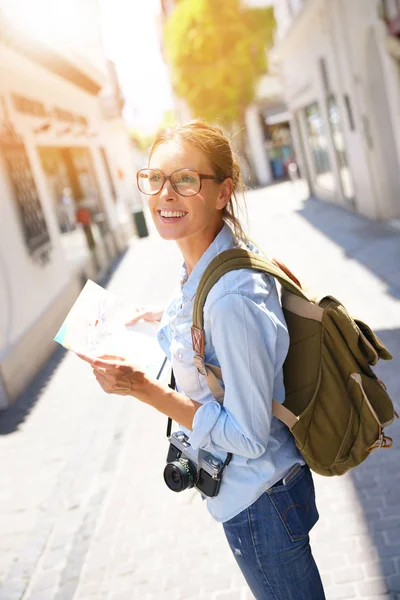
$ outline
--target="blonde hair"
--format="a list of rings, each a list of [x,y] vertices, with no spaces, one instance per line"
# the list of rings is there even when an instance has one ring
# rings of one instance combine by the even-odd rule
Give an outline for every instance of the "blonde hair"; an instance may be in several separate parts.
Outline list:
[[[232,195],[222,212],[222,219],[232,227],[236,237],[240,240],[247,240],[246,235],[238,217],[239,203],[236,192],[244,193],[245,188],[237,160],[232,151],[230,142],[219,127],[211,125],[200,119],[195,119],[183,125],[161,130],[157,134],[150,151],[149,160],[156,148],[164,143],[172,141],[179,138],[199,149],[206,155],[216,176],[222,180],[231,177],[233,184],[233,190]]]

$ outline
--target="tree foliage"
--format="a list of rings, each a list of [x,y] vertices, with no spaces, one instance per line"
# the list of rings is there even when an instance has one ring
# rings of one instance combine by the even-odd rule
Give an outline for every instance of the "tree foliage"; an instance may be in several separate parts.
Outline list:
[[[261,75],[267,71],[267,61],[266,50],[272,45],[275,22],[272,8],[248,8],[241,0],[180,0],[171,14],[165,26],[165,42],[167,59],[171,66],[173,84],[176,94],[185,99],[193,114],[212,122],[218,121],[225,125],[237,121],[242,122],[245,108],[254,100],[257,83]]]

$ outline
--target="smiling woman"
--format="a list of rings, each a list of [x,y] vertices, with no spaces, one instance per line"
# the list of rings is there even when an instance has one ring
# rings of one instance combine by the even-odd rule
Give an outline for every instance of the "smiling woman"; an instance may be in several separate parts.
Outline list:
[[[149,195],[149,207],[160,235],[165,239],[175,240],[183,254],[189,274],[206,249],[222,227],[225,216],[231,218],[240,227],[239,221],[235,217],[232,201],[232,194],[240,181],[239,170],[231,153],[224,162],[221,151],[216,159],[212,152],[219,129],[207,126],[200,121],[194,121],[182,127],[160,132],[157,136],[150,153],[149,169],[138,172],[139,188]],[[235,184],[233,180],[234,170],[237,174]]]
[[[165,311],[161,319],[158,341],[171,363],[173,372],[172,389],[152,379],[126,360],[90,360],[101,387],[107,392],[131,395],[180,423],[180,430],[171,434],[164,479],[170,490],[177,492],[193,487],[201,493],[213,518],[222,523],[229,545],[240,568],[257,600],[324,600],[324,592],[309,544],[309,532],[318,519],[312,475],[297,449],[288,427],[272,415],[272,402],[283,403],[285,396],[282,367],[289,347],[289,336],[273,277],[249,268],[225,271],[210,289],[202,311],[203,325],[192,324],[196,296],[215,262],[223,266],[224,257],[239,247],[238,253],[260,254],[246,237],[236,214],[235,195],[241,184],[240,172],[228,141],[219,128],[198,120],[158,134],[150,153],[149,166],[138,173],[138,187],[148,198],[149,209],[161,238],[176,241],[184,260],[180,292]]]

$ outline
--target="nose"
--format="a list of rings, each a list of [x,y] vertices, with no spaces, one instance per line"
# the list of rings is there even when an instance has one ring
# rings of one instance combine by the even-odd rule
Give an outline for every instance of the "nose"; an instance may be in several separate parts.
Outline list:
[[[171,184],[170,180],[166,180],[163,187],[160,192],[159,197],[163,200],[168,202],[169,201],[174,201],[176,198],[176,194],[174,189]]]

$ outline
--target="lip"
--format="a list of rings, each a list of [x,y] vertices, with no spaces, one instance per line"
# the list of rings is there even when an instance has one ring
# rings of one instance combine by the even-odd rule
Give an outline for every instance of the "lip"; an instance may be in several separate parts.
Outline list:
[[[170,212],[180,212],[185,213],[183,216],[179,217],[163,217],[161,214],[161,210],[160,208],[157,212],[161,221],[166,224],[176,223],[177,222],[183,219],[188,214],[187,211],[181,211],[176,209]],[[161,209],[164,210],[168,210],[166,209]]]

